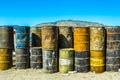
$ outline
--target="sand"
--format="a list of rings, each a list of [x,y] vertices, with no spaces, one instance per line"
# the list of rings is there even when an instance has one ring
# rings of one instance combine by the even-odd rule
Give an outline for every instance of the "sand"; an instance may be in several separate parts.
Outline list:
[[[93,73],[95,72],[81,73],[73,73],[66,75],[62,75],[62,74],[58,72],[59,73],[55,73],[49,74],[51,73],[45,73],[41,71],[43,70],[39,69],[38,70],[30,69],[18,70],[14,69],[10,69],[8,70],[0,71],[0,80],[120,80],[120,72],[106,72],[98,74]]]

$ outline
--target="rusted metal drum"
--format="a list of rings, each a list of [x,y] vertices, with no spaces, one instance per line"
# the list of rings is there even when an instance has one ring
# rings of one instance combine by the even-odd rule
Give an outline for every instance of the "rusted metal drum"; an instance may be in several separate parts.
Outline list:
[[[118,71],[118,70],[120,67],[120,53],[119,55],[120,51],[120,26],[109,26],[105,27],[106,29],[107,39],[106,37],[107,41],[107,43],[106,48],[107,46],[106,55],[106,71]]]
[[[30,37],[31,35],[30,42],[30,46],[33,47],[41,47],[41,27],[32,27],[30,30]]]
[[[95,71],[97,73],[101,73],[105,71],[105,31],[104,27],[90,27],[90,58],[91,56],[90,61],[90,67],[91,71]]]
[[[42,48],[40,47],[33,47],[31,48],[30,59],[30,67],[34,69],[38,69],[42,68]]]
[[[12,59],[11,61],[12,55],[11,57],[12,53],[12,50],[10,49],[5,48],[7,49],[0,49],[0,70],[6,70],[12,67]]]
[[[29,46],[29,37],[30,31],[30,27],[26,26],[17,26],[16,28],[15,26],[16,35],[15,33],[16,39],[16,48],[28,48]]]
[[[74,30],[74,50],[83,51],[89,51],[89,28],[87,27],[75,27]]]
[[[78,72],[89,72],[90,70],[90,57],[89,59],[90,55],[89,51],[75,51],[75,70]]]
[[[74,27],[74,43],[75,57],[75,70],[78,72],[86,72],[90,71],[90,59],[89,56],[90,58],[89,46],[90,42],[89,37],[89,27]]]
[[[73,71],[73,64],[74,52],[73,48],[66,48],[64,49],[60,49],[59,52],[59,72],[62,73],[68,73],[68,71]]]
[[[13,43],[14,39],[13,41],[13,27],[11,26],[0,26],[0,48],[6,48],[13,49],[14,48]]]
[[[42,47],[45,49],[57,49],[58,45],[58,27],[54,26],[42,26]]]
[[[105,64],[105,57],[91,57],[90,60],[90,67],[91,71],[95,71],[97,73],[101,73],[105,71],[105,66],[104,68]]]
[[[58,70],[58,51],[53,49],[54,50],[42,49],[42,54],[43,58],[42,56],[43,60],[42,58],[43,62],[43,72],[51,73],[59,71]]]
[[[72,27],[64,26],[59,26],[59,48],[73,48],[73,32]]]
[[[19,69],[24,69],[29,68],[29,63],[30,65],[29,60],[29,49],[25,48],[18,48],[20,49],[16,48],[16,68]]]
[[[105,50],[105,29],[102,27],[90,27],[90,50],[96,51],[95,50],[99,51],[103,50],[101,51]]]

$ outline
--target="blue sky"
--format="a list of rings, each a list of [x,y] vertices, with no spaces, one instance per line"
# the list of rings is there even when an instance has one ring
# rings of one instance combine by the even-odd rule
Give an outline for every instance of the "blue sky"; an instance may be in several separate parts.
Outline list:
[[[53,22],[59,20],[66,20],[70,19],[77,20],[82,20],[87,21],[98,22],[107,25],[114,25],[112,26],[120,25],[120,0],[0,0],[0,25],[20,25],[27,25],[34,26],[35,24],[47,22]]]

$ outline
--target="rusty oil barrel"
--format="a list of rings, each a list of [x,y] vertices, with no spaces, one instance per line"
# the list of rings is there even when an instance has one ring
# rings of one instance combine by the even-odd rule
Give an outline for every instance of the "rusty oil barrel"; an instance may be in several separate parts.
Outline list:
[[[73,32],[72,27],[64,26],[59,26],[59,48],[73,48]]]
[[[90,70],[90,59],[89,44],[90,44],[89,39],[89,27],[74,27],[74,43],[75,57],[75,70],[78,72],[89,72]]]
[[[18,27],[14,27],[16,32],[15,36],[16,36],[15,40],[16,38],[16,48],[28,48],[29,46],[29,39],[30,31],[30,27],[28,26],[16,26]]]
[[[46,49],[42,49],[42,53],[43,67],[43,72],[49,73],[53,73],[58,71],[58,51],[53,49],[48,49],[50,50]]]
[[[42,68],[42,48],[40,47],[33,47],[31,48],[30,57],[30,67],[34,69],[38,69]]]
[[[16,48],[16,68],[19,69],[24,69],[29,68],[30,63],[29,58],[29,49],[27,48],[18,48],[20,49]]]
[[[41,47],[41,27],[32,27],[30,30],[30,46],[33,47]]]
[[[105,27],[106,29],[107,40],[106,41],[107,43],[106,48],[107,46],[106,55],[106,71],[118,71],[120,67],[120,53],[119,55],[120,51],[120,26],[109,26]]]
[[[13,37],[13,27],[11,26],[0,26],[0,48],[6,48],[13,49],[14,48],[13,43],[14,42]]]
[[[12,55],[11,57],[12,53],[12,51],[13,50],[9,49],[5,48],[7,49],[0,49],[0,70],[6,70],[11,68],[12,66]]]
[[[54,26],[42,26],[42,47],[45,49],[57,49],[58,47],[58,27]]]
[[[59,52],[59,72],[62,73],[68,73],[69,71],[73,71],[73,67],[74,59],[73,61],[74,55],[74,49],[72,48],[63,48],[65,49],[60,49]]]
[[[91,56],[90,61],[90,67],[91,71],[93,71],[97,73],[101,73],[105,71],[105,31],[104,27],[90,27],[90,58]]]

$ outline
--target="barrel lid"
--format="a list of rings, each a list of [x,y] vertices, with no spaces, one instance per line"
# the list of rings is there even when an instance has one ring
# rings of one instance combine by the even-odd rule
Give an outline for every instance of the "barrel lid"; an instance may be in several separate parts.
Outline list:
[[[62,50],[75,50],[72,48],[65,48],[63,49],[59,49]]]
[[[31,49],[38,49],[43,47],[31,47]]]

